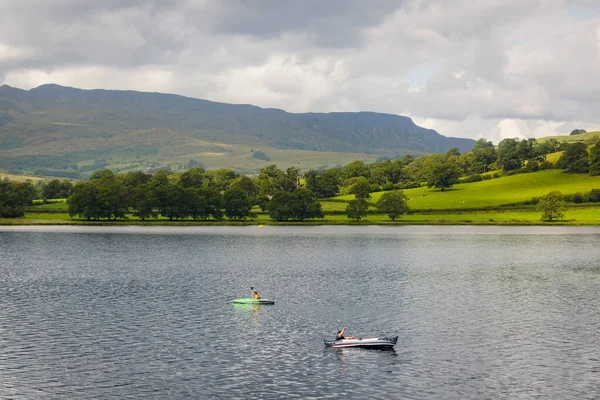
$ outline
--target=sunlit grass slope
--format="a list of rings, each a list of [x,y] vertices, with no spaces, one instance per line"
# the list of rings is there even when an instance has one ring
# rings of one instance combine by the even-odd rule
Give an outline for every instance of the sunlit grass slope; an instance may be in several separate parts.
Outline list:
[[[5,177],[9,179],[10,181],[23,182],[27,182],[25,181],[29,180],[32,182],[41,181],[39,180],[44,180],[44,178],[27,175],[20,175],[10,174],[1,170],[0,171],[0,180],[4,179]]]
[[[555,139],[560,142],[585,142],[589,140],[592,140],[596,138],[600,138],[600,131],[595,131],[589,132],[583,134],[575,135],[568,135],[552,136],[537,138],[537,142],[542,143],[550,139]]]
[[[426,187],[404,190],[409,199],[408,205],[412,209],[452,209],[492,207],[521,202],[528,200],[535,196],[541,196],[555,190],[567,194],[588,192],[592,189],[600,189],[600,177],[595,177],[585,174],[566,174],[559,170],[547,170],[534,173],[520,174],[472,183],[457,184],[452,188],[443,192],[437,189],[431,189]],[[335,197],[334,200],[348,201],[352,199],[353,195]],[[372,200],[377,201],[384,192],[372,193]]]

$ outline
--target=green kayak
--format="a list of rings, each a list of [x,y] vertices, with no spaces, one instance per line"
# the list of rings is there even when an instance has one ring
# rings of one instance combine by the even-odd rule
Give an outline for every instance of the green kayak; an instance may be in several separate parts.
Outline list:
[[[237,299],[233,300],[234,304],[240,304],[259,305],[274,305],[275,303],[276,302],[270,300],[264,299],[240,298],[242,299]]]

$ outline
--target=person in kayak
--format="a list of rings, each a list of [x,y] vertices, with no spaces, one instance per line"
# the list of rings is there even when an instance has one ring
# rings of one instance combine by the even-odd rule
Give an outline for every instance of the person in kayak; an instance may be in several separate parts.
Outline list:
[[[338,331],[336,337],[336,341],[347,339],[354,339],[354,337],[353,336],[345,337],[344,334],[347,330],[347,329],[345,326],[343,329]]]
[[[256,300],[260,299],[261,297],[259,293],[255,290],[254,289],[252,286],[251,289],[253,291],[252,296],[253,299]]]

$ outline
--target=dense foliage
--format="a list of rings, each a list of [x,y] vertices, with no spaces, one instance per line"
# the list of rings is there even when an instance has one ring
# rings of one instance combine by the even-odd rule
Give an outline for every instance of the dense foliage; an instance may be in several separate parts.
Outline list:
[[[35,195],[35,189],[30,183],[8,182],[0,182],[0,217],[10,218],[17,217],[22,217],[24,214],[24,206],[30,205]]]

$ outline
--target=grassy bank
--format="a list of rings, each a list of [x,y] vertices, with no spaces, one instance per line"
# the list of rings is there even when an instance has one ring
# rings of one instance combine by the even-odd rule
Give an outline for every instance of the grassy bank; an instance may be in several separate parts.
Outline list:
[[[159,218],[142,221],[132,216],[125,220],[111,221],[89,221],[79,218],[70,218],[67,213],[28,213],[24,218],[8,219],[0,219],[0,225],[57,225],[61,224],[110,225],[198,225],[242,225],[263,224],[267,225],[290,224],[305,224],[310,225],[333,224],[441,224],[508,225],[600,225],[600,207],[580,207],[566,210],[564,220],[548,223],[540,222],[541,213],[536,211],[458,211],[434,213],[415,213],[403,216],[395,222],[391,221],[386,214],[370,214],[364,219],[358,222],[349,219],[343,214],[328,215],[323,219],[308,221],[302,223],[298,222],[283,223],[274,221],[264,214],[242,221],[194,221],[190,219],[175,221],[170,221],[166,218]]]

